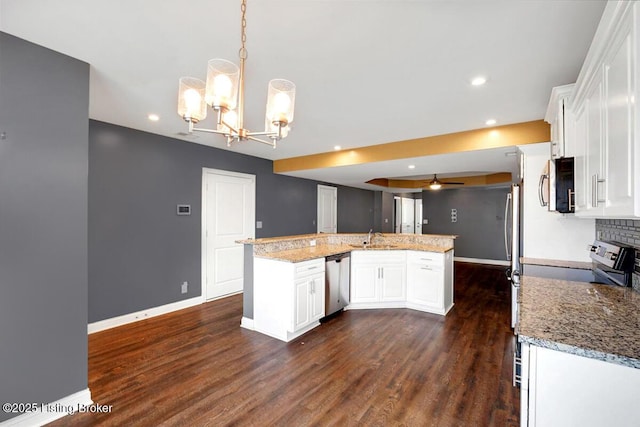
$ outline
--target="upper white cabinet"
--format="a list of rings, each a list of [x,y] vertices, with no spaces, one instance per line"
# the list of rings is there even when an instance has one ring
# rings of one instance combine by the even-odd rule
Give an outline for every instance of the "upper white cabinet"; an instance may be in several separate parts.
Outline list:
[[[568,105],[568,101],[573,91],[575,84],[570,84],[553,88],[550,100],[545,117],[545,121],[550,124],[551,132],[551,158],[554,159],[565,157],[574,157],[573,143],[573,139],[569,137],[569,130],[567,125],[570,121],[567,116],[569,112]]]
[[[623,218],[640,216],[640,187],[634,178],[640,169],[640,152],[636,138],[640,121],[635,103],[638,93],[637,65],[639,41],[637,27],[640,22],[637,2],[608,2],[601,21],[575,87],[570,103],[571,131],[574,144],[576,200],[576,216],[604,218],[610,217]]]

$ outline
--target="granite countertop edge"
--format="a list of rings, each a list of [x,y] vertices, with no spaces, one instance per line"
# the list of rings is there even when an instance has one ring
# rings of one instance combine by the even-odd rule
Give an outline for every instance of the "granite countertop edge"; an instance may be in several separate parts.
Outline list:
[[[369,233],[363,232],[365,233],[317,233],[297,235],[251,239],[245,239],[236,241],[236,243],[255,245],[268,244],[279,242],[321,238],[338,237],[351,237],[365,236]],[[392,238],[396,238],[418,236],[426,238],[445,238],[456,239],[458,235],[426,234],[420,235],[388,233],[381,233],[385,236]]]
[[[576,269],[589,270],[592,268],[591,262],[573,261],[561,260],[547,259],[524,257],[520,257],[520,263],[524,265],[534,265],[556,267]]]
[[[372,252],[377,251],[387,251],[408,250],[430,252],[444,253],[455,248],[451,246],[440,247],[436,246],[412,244],[399,244],[392,247],[384,247],[372,249],[363,249],[355,248],[349,245],[323,245],[273,252],[258,255],[254,253],[254,257],[288,262],[301,262],[347,252],[360,251]]]
[[[536,346],[558,351],[598,360],[630,367],[640,369],[640,360],[632,358],[584,348],[574,346],[544,339],[532,337],[524,335],[518,335],[518,341],[524,343],[528,343]]]

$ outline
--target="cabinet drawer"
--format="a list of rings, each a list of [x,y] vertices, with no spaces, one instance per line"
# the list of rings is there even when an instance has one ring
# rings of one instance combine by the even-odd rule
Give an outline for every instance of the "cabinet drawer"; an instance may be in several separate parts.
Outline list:
[[[311,260],[297,263],[295,263],[294,272],[296,278],[304,277],[310,275],[320,273],[324,273],[325,267],[325,258],[319,258]]]
[[[444,263],[445,253],[430,252],[414,251],[409,251],[407,255],[407,263],[442,267]]]

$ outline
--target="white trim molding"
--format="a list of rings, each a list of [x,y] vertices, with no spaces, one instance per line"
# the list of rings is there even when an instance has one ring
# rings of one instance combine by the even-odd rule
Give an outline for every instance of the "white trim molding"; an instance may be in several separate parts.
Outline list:
[[[472,258],[458,257],[454,257],[454,261],[465,262],[470,263],[483,264],[492,265],[507,266],[507,267],[511,265],[510,261],[500,260],[480,259]]]
[[[250,330],[255,330],[254,323],[254,319],[251,319],[243,316],[241,320],[241,327]]]
[[[205,302],[204,297],[202,296],[192,298],[148,309],[115,317],[88,324],[88,334],[90,334],[142,320],[194,306]]]
[[[103,411],[110,411],[112,407],[103,405],[93,405],[89,388],[80,391],[51,403],[38,403],[39,409],[33,412],[23,414],[0,423],[0,427],[25,427],[42,426],[76,412],[82,411],[93,410],[93,406]]]

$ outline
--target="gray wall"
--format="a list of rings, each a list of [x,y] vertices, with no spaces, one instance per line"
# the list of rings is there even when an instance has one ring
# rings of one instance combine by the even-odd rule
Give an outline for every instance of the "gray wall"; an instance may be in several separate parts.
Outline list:
[[[6,132],[6,138],[0,140],[0,402],[52,402],[87,388],[87,202],[89,65],[6,34],[0,32],[0,132]],[[17,415],[0,412],[0,422]]]
[[[423,204],[423,218],[428,219],[428,224],[423,224],[423,234],[454,234],[459,236],[455,241],[455,256],[460,257],[495,260],[506,260],[504,245],[504,212],[506,196],[510,188],[471,188],[448,189],[437,191],[426,190],[422,192]],[[457,222],[451,223],[451,209],[457,209]]]
[[[311,233],[316,233],[317,197],[317,182],[303,179],[273,174],[271,161],[143,132],[97,121],[89,122],[89,323],[190,298],[201,295],[201,184],[203,167],[246,173],[256,175],[256,220],[263,223],[263,229],[256,229],[256,238]],[[340,232],[368,231],[372,224],[373,192],[338,186],[338,223]],[[175,215],[176,204],[191,204],[192,216]],[[179,285],[184,281],[189,281],[189,293],[181,294]]]
[[[374,227],[374,192],[372,191],[340,186],[338,186],[337,194],[337,218],[338,224],[337,231],[340,233],[354,233],[361,232],[366,233]]]
[[[374,197],[374,232],[393,233],[394,231],[394,196],[392,193],[380,191],[376,191]]]

